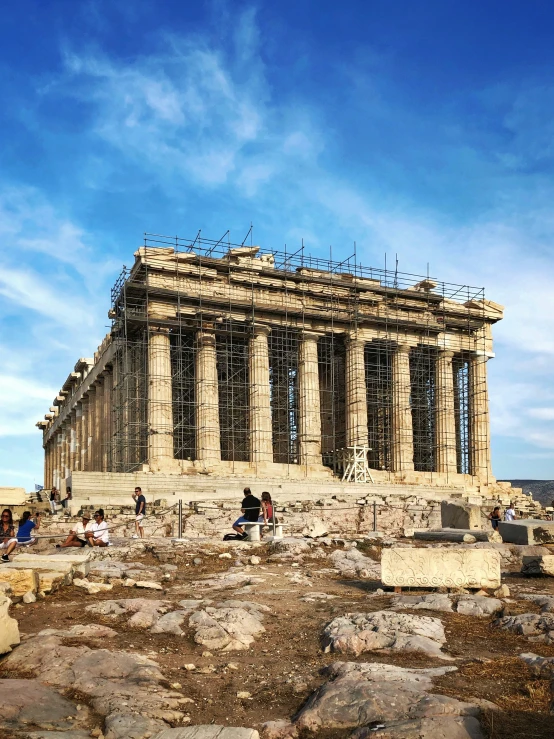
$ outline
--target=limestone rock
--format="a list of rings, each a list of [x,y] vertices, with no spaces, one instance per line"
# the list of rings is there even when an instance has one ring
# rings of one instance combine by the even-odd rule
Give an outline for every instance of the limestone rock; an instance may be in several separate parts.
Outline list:
[[[167,726],[164,721],[149,718],[138,714],[113,713],[105,720],[105,739],[146,739],[152,737]]]
[[[472,716],[434,716],[410,721],[389,724],[384,728],[375,730],[374,728],[366,727],[357,730],[351,735],[351,739],[400,739],[485,739],[478,720]]]
[[[141,588],[159,590],[163,590],[162,586],[159,582],[149,581],[136,581],[135,585],[137,588]]]
[[[25,593],[22,599],[24,604],[30,604],[36,602],[36,594],[30,591],[26,593]]]
[[[113,589],[113,585],[101,583],[91,582],[87,580],[77,578],[73,580],[73,585],[77,587],[81,588],[85,590],[90,594],[96,594],[100,592],[108,591]]]
[[[484,596],[472,595],[462,595],[457,598],[457,605],[456,609],[458,613],[465,615],[470,615],[480,617],[494,615],[502,611],[503,607],[502,601],[498,599]]]
[[[17,620],[11,617],[8,612],[11,600],[4,595],[0,593],[0,655],[10,652],[12,647],[20,644],[20,638]]]
[[[25,593],[30,592],[37,593],[39,583],[37,571],[31,569],[14,569],[2,568],[0,571],[0,581],[8,584],[14,596],[18,597],[22,597]]]
[[[199,725],[181,728],[169,729],[167,728],[155,735],[150,739],[259,739],[259,735],[257,731],[253,729],[237,727],[226,727],[215,725]]]
[[[337,568],[342,576],[349,577],[357,576],[363,579],[381,580],[381,568],[380,564],[365,556],[355,548],[346,550],[342,549],[338,549],[332,553],[329,557],[335,568]]]
[[[36,680],[14,679],[2,679],[1,684],[2,727],[27,732],[31,729],[50,729],[66,732],[80,728],[82,722],[88,720],[89,710],[83,706],[79,712],[73,703],[51,688]]]
[[[494,596],[497,598],[505,598],[510,597],[510,591],[509,587],[505,584],[502,584],[498,589],[494,591]]]
[[[238,607],[221,604],[223,607],[218,608],[208,607],[193,614],[189,619],[189,624],[195,631],[195,642],[211,649],[220,649],[224,651],[242,650],[247,649],[254,640],[256,636],[265,631],[262,622],[263,618],[260,605],[253,604],[257,608]]]
[[[282,539],[273,541],[269,544],[269,548],[273,555],[285,555],[288,557],[305,554],[310,551],[310,545],[303,539],[291,537],[285,537]]]
[[[441,594],[437,593],[426,595],[396,595],[392,597],[392,607],[398,609],[430,610],[446,612],[454,611],[452,599],[446,594]]]
[[[72,576],[59,571],[37,570],[39,584],[38,589],[40,593],[49,594],[56,591],[65,585],[71,584],[72,580]]]
[[[150,630],[151,632],[156,634],[161,633],[167,633],[182,637],[184,633],[181,628],[180,628],[189,611],[185,610],[178,610],[163,615],[156,621]]]
[[[523,594],[521,598],[533,602],[540,607],[542,613],[554,613],[554,596],[543,595],[527,594]]]
[[[307,523],[302,532],[303,536],[314,539],[315,538],[327,536],[329,527],[325,522],[318,518],[311,518]]]
[[[529,613],[512,616],[508,616],[498,619],[493,622],[493,626],[507,630],[516,634],[527,636],[530,641],[541,642],[548,644],[554,644],[554,614],[547,613],[543,614],[532,614]]]
[[[66,629],[45,629],[39,632],[39,636],[59,636],[69,638],[100,639],[113,638],[117,636],[118,632],[111,628],[100,624],[88,624],[84,625],[76,624]]]
[[[443,625],[439,619],[426,616],[417,616],[386,611],[379,611],[371,613],[355,613],[336,618],[325,627],[323,634],[323,645],[326,652],[352,653],[356,656],[364,652],[373,651],[417,651],[446,660],[452,659],[441,651],[441,647],[446,641]]]
[[[86,644],[75,647],[64,646],[59,636],[36,636],[25,641],[5,659],[4,664],[7,670],[22,670],[34,672],[38,679],[47,681],[49,685],[61,688],[71,688],[86,695],[95,711],[105,716],[120,712],[124,704],[129,713],[140,713],[149,718],[173,722],[182,719],[181,702],[183,694],[163,688],[164,678],[155,662],[141,655],[104,649],[91,650]]]
[[[521,572],[525,575],[533,575],[554,576],[554,555],[548,554],[550,555],[534,556],[524,556],[523,558]]]
[[[167,613],[170,609],[170,605],[165,601],[143,598],[134,598],[132,599],[108,600],[86,606],[85,610],[97,614],[108,616],[115,618],[126,615],[132,614],[127,622],[130,627],[137,628],[150,629],[162,614]]]
[[[432,687],[432,678],[444,674],[449,668],[422,670],[411,669],[376,663],[345,663],[337,662],[323,671],[330,679],[312,695],[294,719],[297,728],[315,733],[327,729],[346,729],[360,727],[374,728],[376,724],[392,725],[406,723],[414,728],[422,719],[474,716],[480,712],[477,707],[448,697],[428,692]],[[405,736],[434,736],[414,733]],[[390,737],[398,736],[391,733]]]

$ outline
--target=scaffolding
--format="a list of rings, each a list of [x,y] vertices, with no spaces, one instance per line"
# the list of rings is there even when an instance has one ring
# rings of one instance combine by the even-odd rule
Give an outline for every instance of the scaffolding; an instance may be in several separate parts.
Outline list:
[[[232,465],[251,462],[251,404],[249,348],[255,327],[268,322],[268,314],[277,317],[268,334],[269,373],[273,462],[286,466],[302,464],[300,449],[299,349],[303,332],[316,326],[321,430],[321,457],[324,466],[338,472],[337,451],[347,448],[346,389],[348,385],[345,335],[357,334],[370,324],[375,330],[363,349],[367,419],[367,460],[370,471],[393,472],[394,394],[393,354],[409,335],[419,339],[409,352],[410,404],[413,432],[413,470],[433,475],[437,470],[437,450],[445,441],[439,437],[441,407],[437,404],[437,359],[447,332],[460,338],[452,360],[451,384],[455,411],[455,466],[457,474],[476,475],[474,448],[488,446],[487,424],[479,423],[475,413],[487,403],[477,403],[477,394],[487,395],[486,382],[472,376],[471,357],[477,353],[486,358],[490,346],[484,289],[447,283],[429,277],[361,266],[355,252],[341,262],[306,255],[304,249],[253,253],[252,230],[248,233],[252,253],[245,251],[245,242],[232,244],[228,233],[216,242],[199,234],[191,240],[145,233],[143,246],[149,257],[122,271],[112,290],[113,394],[113,425],[107,453],[109,470],[116,472],[140,471],[149,461],[151,386],[157,382],[152,334],[163,329],[169,334],[171,363],[172,399],[168,415],[173,425],[174,459],[191,464],[198,458],[197,429],[199,331],[215,331],[220,448],[221,460]],[[163,258],[163,276],[155,254]]]

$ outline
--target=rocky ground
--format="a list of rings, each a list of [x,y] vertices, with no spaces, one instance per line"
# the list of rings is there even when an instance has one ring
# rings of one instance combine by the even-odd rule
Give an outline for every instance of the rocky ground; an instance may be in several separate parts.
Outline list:
[[[88,575],[33,603],[18,602],[9,610],[19,623],[22,642],[0,660],[0,739],[81,739],[92,736],[114,739],[255,739],[257,731],[268,739],[309,736],[402,739],[551,738],[553,734],[551,681],[554,676],[554,577],[525,578],[520,575],[522,547],[485,543],[470,546],[496,548],[502,553],[504,587],[497,594],[425,591],[395,593],[381,589],[379,564],[382,542],[369,540],[348,541],[289,539],[267,545],[199,540],[177,546],[161,538],[98,550]],[[416,546],[411,540],[399,540],[395,545]]]

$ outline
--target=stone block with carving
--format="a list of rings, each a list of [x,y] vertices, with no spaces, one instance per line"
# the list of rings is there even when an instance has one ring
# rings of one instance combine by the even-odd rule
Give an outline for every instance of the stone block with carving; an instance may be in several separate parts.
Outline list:
[[[396,587],[411,587],[432,588],[437,587],[460,588],[496,588],[500,586],[500,554],[493,550],[481,550],[429,548],[415,549],[391,548],[382,552],[381,577],[383,584]]]

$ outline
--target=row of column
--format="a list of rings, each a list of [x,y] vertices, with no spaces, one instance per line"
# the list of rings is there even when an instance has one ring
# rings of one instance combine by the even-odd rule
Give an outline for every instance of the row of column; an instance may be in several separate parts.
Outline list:
[[[153,471],[169,470],[174,464],[173,425],[170,342],[168,331],[160,329],[149,336],[149,464]],[[196,371],[196,458],[207,465],[221,462],[218,385],[215,332],[203,330],[197,336]],[[249,354],[249,398],[250,460],[254,463],[273,462],[268,327],[257,327],[250,339]],[[298,413],[299,463],[321,465],[321,424],[317,333],[303,332],[300,341],[298,371],[299,404]],[[400,345],[392,353],[392,472],[414,471],[413,435],[411,406],[410,349],[409,345]],[[452,351],[440,351],[436,365],[436,471],[449,474],[457,473],[456,424]],[[346,346],[346,445],[368,445],[368,422],[365,365],[365,341],[357,337],[348,338]],[[486,356],[473,356],[470,374],[470,425],[471,431],[470,466],[472,474],[485,478],[490,474],[490,448],[486,367]]]
[[[89,471],[109,471],[110,465],[109,443],[112,433],[112,403],[113,377],[110,370],[106,369],[90,386],[86,392],[67,415],[56,432],[48,441],[45,448],[45,483],[47,487],[55,486],[59,488],[62,481],[68,477],[71,472],[76,470]]]

